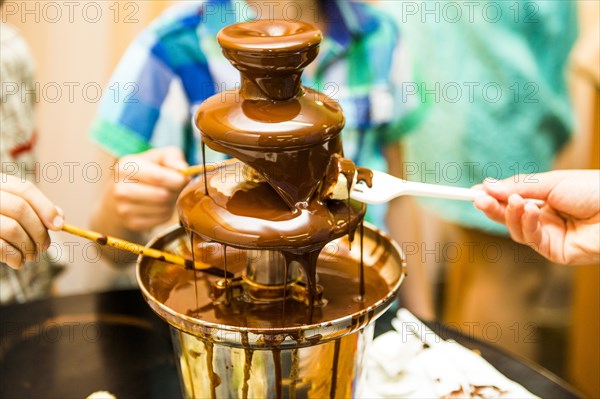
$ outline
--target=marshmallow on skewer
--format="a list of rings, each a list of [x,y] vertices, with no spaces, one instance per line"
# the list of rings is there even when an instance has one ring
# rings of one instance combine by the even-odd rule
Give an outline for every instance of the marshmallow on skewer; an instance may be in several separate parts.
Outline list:
[[[327,167],[322,188],[322,198],[337,200],[345,200],[349,198],[352,187],[356,184],[358,177],[358,173],[357,168],[351,159],[344,158],[337,154],[335,154],[331,159]]]

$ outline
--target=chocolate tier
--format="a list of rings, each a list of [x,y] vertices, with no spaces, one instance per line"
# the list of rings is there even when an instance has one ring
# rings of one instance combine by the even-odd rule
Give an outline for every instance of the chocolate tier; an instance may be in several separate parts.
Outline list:
[[[301,22],[258,21],[227,26],[217,35],[224,54],[242,74],[241,88],[213,96],[204,102],[197,111],[196,122],[204,145],[237,159],[249,166],[260,175],[259,181],[246,178],[243,164],[230,163],[202,176],[183,191],[178,202],[180,220],[185,228],[207,239],[243,248],[284,249],[299,251],[320,249],[328,242],[356,229],[364,216],[365,205],[354,201],[330,201],[322,197],[321,188],[329,165],[342,155],[340,132],[344,124],[343,114],[338,104],[325,95],[301,86],[300,76],[304,67],[316,57],[321,36],[320,31],[311,25]]]

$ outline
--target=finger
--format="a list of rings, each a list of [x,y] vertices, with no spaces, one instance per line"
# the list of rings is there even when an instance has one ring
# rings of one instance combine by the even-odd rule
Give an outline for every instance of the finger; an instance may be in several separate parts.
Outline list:
[[[54,205],[37,187],[30,183],[22,181],[12,176],[3,175],[3,180],[6,176],[6,181],[3,181],[2,190],[18,196],[25,199],[38,216],[45,226],[49,229],[57,231],[61,229],[64,222],[62,216]]]
[[[535,249],[539,249],[542,239],[542,229],[540,221],[540,217],[541,211],[536,205],[530,202],[526,202],[524,206],[524,212],[522,218],[522,227],[523,237],[526,243]]]
[[[173,206],[177,198],[177,194],[170,191],[165,188],[139,183],[136,184],[132,183],[120,182],[114,188],[114,195],[117,202],[121,202],[152,206],[153,205],[161,205],[166,204]]]
[[[525,243],[523,236],[522,227],[522,220],[524,209],[525,201],[517,194],[512,194],[508,199],[508,205],[506,209],[505,216],[505,222],[513,240],[520,243]]]
[[[34,260],[37,253],[38,247],[34,241],[29,236],[21,225],[16,220],[0,214],[0,238],[8,243],[18,250],[19,250],[26,260]]]
[[[164,166],[170,168],[177,170],[185,169],[189,166],[185,159],[184,155],[180,148],[176,147],[167,147],[162,149],[161,150],[159,156],[159,163]]]
[[[177,174],[184,177],[185,183],[189,180],[187,177],[182,175],[179,171],[185,169],[189,166],[181,149],[177,147],[171,146],[169,147],[153,149],[144,153],[144,157],[150,161],[166,168],[171,171],[176,171]]]
[[[518,194],[522,197],[546,200],[554,188],[565,175],[561,172],[544,173],[533,175],[516,175],[506,179],[500,180],[486,179],[483,183],[484,188],[487,193],[501,201],[507,202],[509,196],[514,193]]]
[[[124,223],[127,228],[132,231],[145,232],[149,231],[166,222],[170,220],[172,213],[163,217],[150,216],[152,217],[134,217],[128,220]]]
[[[24,259],[22,253],[16,248],[9,243],[4,240],[0,238],[0,261],[6,264],[10,267],[14,269],[20,269],[24,263]]]
[[[47,228],[40,219],[28,202],[24,199],[9,192],[4,191],[0,191],[1,214],[18,222],[23,228],[29,237],[42,248],[47,248],[50,243],[50,238],[47,232]]]
[[[485,213],[487,217],[496,222],[504,224],[505,222],[505,214],[506,206],[500,203],[494,198],[485,194],[480,196],[476,197],[473,203],[476,208],[479,209]]]
[[[118,214],[125,219],[142,218],[170,218],[174,213],[174,207],[170,205],[142,205],[130,203],[119,203],[116,208]]]
[[[165,188],[170,191],[178,192],[187,184],[188,179],[176,170],[162,165],[157,160],[151,159],[147,159],[139,157],[126,157],[119,161],[119,165],[118,169],[119,173],[118,179],[125,184],[130,184],[143,183],[154,186]]]

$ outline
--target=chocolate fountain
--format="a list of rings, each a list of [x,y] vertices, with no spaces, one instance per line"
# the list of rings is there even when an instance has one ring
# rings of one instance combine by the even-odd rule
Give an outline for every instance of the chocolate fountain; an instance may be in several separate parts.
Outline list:
[[[322,33],[311,25],[302,22],[258,21],[227,26],[217,36],[226,58],[242,73],[240,90],[225,91],[208,99],[198,109],[195,122],[202,138],[202,152],[206,146],[233,157],[222,164],[205,165],[204,173],[182,190],[177,205],[181,224],[151,242],[150,246],[186,256],[197,264],[208,264],[223,270],[222,277],[145,258],[138,261],[138,280],[145,298],[156,313],[171,325],[184,396],[190,398],[294,398],[351,397],[359,395],[364,376],[363,355],[373,335],[373,321],[392,304],[404,275],[404,262],[396,243],[363,221],[366,206],[349,198],[350,187],[358,179],[368,179],[368,172],[343,158],[340,134],[345,119],[336,101],[301,85],[301,72],[317,55]]]

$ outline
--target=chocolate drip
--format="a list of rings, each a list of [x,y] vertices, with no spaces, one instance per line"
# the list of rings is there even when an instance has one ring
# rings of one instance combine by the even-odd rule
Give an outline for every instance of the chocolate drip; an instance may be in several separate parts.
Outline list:
[[[249,23],[241,23],[225,28],[218,33],[217,38],[223,49],[224,54],[235,67],[242,72],[243,82],[254,86],[245,94],[253,97],[266,98],[281,102],[290,99],[300,91],[300,76],[304,67],[313,61],[318,52],[318,46],[322,39],[322,33],[312,25],[299,21],[260,20]]]
[[[347,233],[348,239],[349,249],[350,251],[352,247],[352,243],[354,239],[353,229],[351,229],[350,221],[351,219],[351,210],[350,199],[348,198],[346,202],[347,212],[348,212],[347,217],[347,221],[348,229]]]
[[[370,188],[372,187],[373,181],[373,171],[369,169],[362,167],[358,167],[356,168],[357,174],[357,181],[363,181]]]
[[[201,144],[202,159],[203,167],[203,171],[202,169],[203,175],[204,187],[205,195],[208,195],[207,175],[206,164],[205,144],[203,140],[202,139]]]
[[[195,234],[192,232],[189,233],[190,241],[190,249],[192,260],[192,267],[191,269],[193,273],[194,279],[194,288],[196,309],[200,308],[199,307],[198,300],[198,287],[197,274],[195,270],[193,265],[197,264],[196,263],[196,255],[195,244],[194,240]]]
[[[355,166],[353,162],[345,158],[341,158],[339,165],[340,165],[340,173],[346,177],[346,188],[347,194],[346,205],[348,213],[347,218],[348,234],[349,248],[351,249],[352,241],[353,243],[354,236],[351,232],[351,226],[350,222],[351,218],[350,192],[353,183]]]
[[[185,360],[186,368],[188,375],[189,381],[193,381],[192,376],[192,369],[189,361],[188,356],[184,355],[183,358]],[[183,333],[180,331],[178,331],[179,345],[183,352],[185,350],[185,346],[183,337]],[[190,384],[191,391],[192,397],[195,397],[194,388],[194,384]]]
[[[363,246],[364,234],[364,222],[360,222],[360,265],[359,288],[359,299],[361,302],[364,301],[365,295],[365,286],[364,263],[364,250]]]
[[[217,397],[216,392],[216,388],[221,384],[221,380],[218,374],[214,373],[213,362],[213,342],[205,341],[204,343],[206,351],[206,363],[209,374],[208,376],[210,381],[211,387],[211,399],[215,399]]]
[[[309,324],[309,304],[299,302],[290,296],[285,302],[286,315],[282,315],[280,302],[257,304],[248,301],[231,299],[230,306],[224,306],[221,302],[211,300],[212,284],[220,278],[203,273],[198,272],[197,283],[199,308],[193,308],[196,301],[193,272],[176,266],[164,263],[161,267],[164,272],[151,282],[151,293],[165,305],[176,312],[189,315],[209,323],[252,328],[270,328],[274,329]],[[357,272],[357,261],[349,257],[346,245],[339,246],[334,256],[323,251],[317,262],[319,284],[323,290],[323,295],[327,301],[326,306],[314,306],[313,323],[320,323],[341,318],[348,315],[368,308],[387,295],[392,287],[377,273],[378,263],[364,268],[365,279],[365,296],[362,302],[351,301],[352,292],[350,288],[356,286]],[[245,261],[232,257],[228,262],[228,270],[240,274],[245,266]],[[207,260],[218,266],[221,252],[207,252]],[[247,337],[242,336],[242,345],[248,347]],[[385,257],[384,248],[380,247],[378,253]]]
[[[281,319],[283,322],[285,328],[285,314],[286,308],[285,306],[287,301],[288,295],[288,283],[287,283],[289,276],[288,277],[289,269],[289,265],[288,261],[284,257],[284,280],[285,282],[283,290],[283,300],[281,306],[282,306],[282,310]]]
[[[340,352],[340,339],[335,340],[333,357],[332,364],[332,370],[330,390],[330,399],[334,399],[335,397],[337,385],[337,379],[338,367]]]
[[[272,355],[274,367],[275,375],[275,391],[277,399],[282,399],[282,374],[281,351],[278,347],[272,350]]]
[[[224,283],[224,290],[225,288],[224,299],[225,305],[230,305],[230,299],[229,282],[227,277],[223,279]],[[224,273],[226,277],[228,273],[227,268],[227,245],[223,244],[222,247]]]
[[[267,101],[242,100],[242,110],[235,110],[237,103],[228,104],[231,109],[226,109],[219,98],[214,101],[208,100],[200,107],[197,118],[199,127],[203,134],[203,140],[209,147],[238,159],[252,167],[271,185],[291,209],[308,202],[320,185],[331,154],[340,153],[342,148],[339,133],[344,124],[340,108],[324,95],[305,89],[302,95],[285,103],[275,103]],[[280,132],[272,132],[275,117],[281,120],[275,124]],[[237,137],[235,132],[244,132],[243,136]],[[255,137],[254,141],[249,141],[249,137]],[[311,99],[315,97],[319,99],[315,102]],[[289,104],[297,104],[294,108]],[[299,108],[303,111],[297,114]],[[237,139],[239,143],[231,142]]]
[[[317,296],[317,261],[322,248],[302,253],[299,253],[291,251],[282,251],[286,264],[290,264],[293,260],[299,263],[305,274],[308,288],[308,299],[309,313],[308,322],[309,324],[313,322],[314,308]]]
[[[355,173],[357,169],[354,163],[350,159],[344,158],[339,158],[338,165],[339,165],[338,169],[339,169],[338,175],[341,174],[345,176],[347,182],[346,186],[349,197],[350,192],[353,182]]]
[[[290,378],[289,387],[289,399],[296,399],[296,388],[299,372],[299,359],[298,348],[293,348],[291,355],[291,368],[289,378]]]
[[[290,209],[274,189],[266,182],[252,182],[244,180],[227,169],[240,170],[235,162],[226,167],[221,167],[209,176],[208,195],[204,194],[199,181],[192,181],[181,193],[177,205],[181,222],[186,229],[194,231],[199,235],[234,247],[243,248],[304,251],[322,247],[329,242],[346,234],[357,227],[365,212],[365,205],[350,199],[349,204],[342,201],[332,201],[322,202],[315,198],[306,204]]]
[[[249,380],[251,376],[251,372],[253,355],[254,351],[250,349],[244,349],[245,359],[243,374],[242,399],[247,399],[248,397],[249,384]],[[246,336],[246,342],[247,340],[247,334]]]

